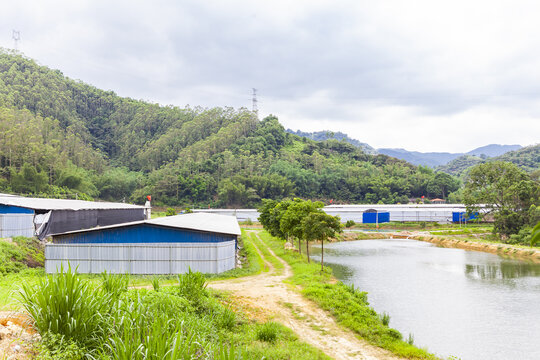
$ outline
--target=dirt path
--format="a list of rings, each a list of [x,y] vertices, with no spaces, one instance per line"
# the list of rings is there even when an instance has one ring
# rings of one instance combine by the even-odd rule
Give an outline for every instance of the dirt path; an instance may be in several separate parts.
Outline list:
[[[238,279],[226,280],[211,282],[209,286],[215,289],[230,291],[236,300],[251,307],[256,308],[269,315],[275,320],[292,329],[302,341],[310,344],[318,348],[331,357],[338,359],[401,359],[385,350],[374,346],[356,337],[352,332],[342,329],[329,314],[307,299],[282,281],[293,275],[291,268],[285,261],[279,257],[268,247],[268,251],[284,265],[283,272],[277,272],[273,265],[267,260],[257,246],[265,246],[261,241],[257,244],[253,243],[256,249],[270,270],[262,274]],[[256,236],[260,240],[256,231]]]

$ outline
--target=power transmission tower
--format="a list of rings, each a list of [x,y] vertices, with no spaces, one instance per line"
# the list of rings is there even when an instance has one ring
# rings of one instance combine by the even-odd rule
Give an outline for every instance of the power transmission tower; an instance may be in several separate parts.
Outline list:
[[[257,102],[258,104],[257,95],[257,90],[256,88],[252,88],[252,112],[256,114],[257,118],[258,116],[258,111]]]
[[[14,48],[17,52],[18,48],[18,42],[19,42],[21,37],[20,36],[20,31],[12,30],[12,38],[14,41]]]

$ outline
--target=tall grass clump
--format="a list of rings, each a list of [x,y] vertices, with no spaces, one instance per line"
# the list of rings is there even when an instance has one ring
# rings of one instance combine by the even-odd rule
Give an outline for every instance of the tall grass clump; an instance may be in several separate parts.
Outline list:
[[[193,302],[196,302],[202,298],[207,297],[207,289],[206,291],[207,283],[205,277],[202,273],[198,272],[192,272],[191,268],[189,268],[187,273],[181,274],[178,275],[178,287],[179,295],[184,297]]]
[[[82,281],[76,272],[69,266],[66,270],[62,267],[58,273],[39,279],[36,285],[23,284],[19,292],[21,303],[35,322],[35,326],[42,335],[49,333],[59,335],[72,340],[88,348],[93,348],[99,344],[104,335],[103,331],[104,325],[107,321],[105,308],[109,305],[111,298],[110,294],[94,290],[88,282]]]
[[[383,325],[388,326],[390,321],[390,316],[387,312],[383,312],[380,316],[379,314],[382,323]]]
[[[280,325],[274,322],[270,321],[259,326],[256,332],[256,336],[257,340],[274,343],[276,341],[278,337],[280,329]]]
[[[117,298],[123,292],[127,291],[129,283],[129,274],[113,274],[105,271],[101,273],[102,282],[102,286],[104,291],[111,294]]]
[[[158,277],[156,276],[152,278],[152,286],[155,291],[159,291],[160,285],[160,281]]]

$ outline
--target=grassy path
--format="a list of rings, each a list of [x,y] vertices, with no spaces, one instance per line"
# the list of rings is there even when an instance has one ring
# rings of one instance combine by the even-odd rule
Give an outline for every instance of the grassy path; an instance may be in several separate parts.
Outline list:
[[[236,279],[215,281],[210,283],[208,287],[231,292],[231,297],[246,306],[259,309],[274,320],[279,322],[293,330],[301,340],[318,348],[331,357],[337,359],[400,359],[390,352],[372,345],[360,339],[351,332],[345,330],[326,312],[300,294],[295,287],[284,283],[284,281],[293,275],[292,270],[288,263],[275,254],[259,237],[258,231],[249,231],[254,247],[263,260],[264,265],[269,270],[260,274]]]

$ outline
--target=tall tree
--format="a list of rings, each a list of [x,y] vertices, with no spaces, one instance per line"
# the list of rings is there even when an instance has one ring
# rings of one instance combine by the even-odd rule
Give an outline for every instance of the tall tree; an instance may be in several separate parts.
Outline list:
[[[304,228],[301,221],[311,213],[320,211],[319,209],[323,207],[323,203],[319,201],[313,202],[310,200],[304,200],[295,198],[287,208],[280,221],[280,228],[283,233],[298,239],[298,249],[301,254],[301,241],[304,237]]]
[[[329,215],[321,211],[313,212],[306,216],[302,221],[303,234],[308,244],[310,241],[321,240],[321,271],[323,270],[324,264],[324,241],[325,241],[336,236],[336,234],[342,232],[342,225],[339,217]],[[309,244],[308,246],[308,260],[309,258]]]
[[[505,237],[518,232],[520,228],[529,222],[528,211],[531,205],[538,205],[540,194],[540,186],[538,182],[533,180],[530,175],[515,165],[508,162],[497,161],[478,165],[471,169],[464,190],[464,201],[469,212],[479,212],[481,203],[486,206],[486,211],[495,217],[494,231]]]

